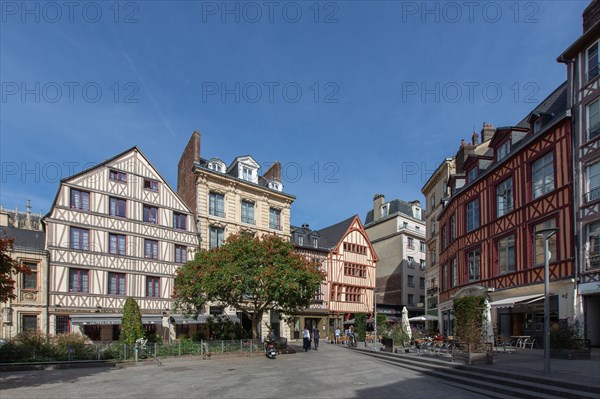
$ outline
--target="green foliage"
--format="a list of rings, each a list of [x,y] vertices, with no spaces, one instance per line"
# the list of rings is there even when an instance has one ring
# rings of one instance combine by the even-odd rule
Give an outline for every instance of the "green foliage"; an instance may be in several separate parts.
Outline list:
[[[133,297],[128,297],[125,302],[123,313],[121,328],[120,342],[132,345],[138,338],[143,338],[145,333],[142,322],[142,315],[139,306]]]
[[[383,335],[383,334],[387,333],[388,329],[387,319],[385,315],[377,313],[376,319],[377,329],[378,335]]]
[[[222,315],[208,317],[206,322],[209,330],[214,338],[218,340],[238,340],[244,338],[245,333],[240,323],[235,323],[226,316]]]
[[[195,259],[178,269],[176,277],[174,294],[177,308],[187,315],[197,315],[204,304],[210,301],[225,306],[230,306],[245,313],[252,321],[253,338],[258,338],[258,326],[265,311],[275,309],[287,314],[292,314],[308,307],[317,293],[325,276],[317,265],[296,252],[292,244],[276,235],[266,235],[259,239],[247,234],[230,236],[223,246],[209,251],[201,251],[196,254]]]
[[[564,325],[554,325],[550,332],[550,343],[551,349],[575,349],[584,347],[584,342],[579,323],[575,322],[576,323],[568,323]]]
[[[359,341],[365,341],[366,335],[366,325],[367,315],[364,313],[359,313],[355,315],[354,333],[356,336],[356,340]]]
[[[394,345],[400,345],[404,346],[406,344],[410,341],[410,337],[404,327],[401,323],[396,323],[390,327],[386,333],[386,335],[394,341]]]
[[[0,303],[6,302],[9,299],[13,299],[16,297],[14,293],[15,280],[14,279],[15,275],[20,273],[25,274],[31,274],[31,270],[23,264],[11,258],[10,254],[13,250],[14,239],[12,238],[0,237]]]
[[[485,308],[485,296],[466,296],[459,298],[453,298],[453,309],[457,334],[462,342],[469,344],[472,352],[479,352],[484,350],[484,325],[483,315]]]

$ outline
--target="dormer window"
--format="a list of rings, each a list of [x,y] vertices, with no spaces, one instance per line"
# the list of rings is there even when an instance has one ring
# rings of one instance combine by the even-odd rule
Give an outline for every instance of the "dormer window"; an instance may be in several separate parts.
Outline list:
[[[242,179],[249,181],[252,181],[252,171],[251,169],[244,166],[242,168]]]
[[[225,171],[225,165],[222,161],[217,158],[214,158],[209,161],[208,166],[209,169],[215,171],[215,172],[224,173]]]
[[[299,235],[298,238],[298,245],[303,246],[304,244],[304,237],[301,235]]]
[[[497,161],[499,161],[507,156],[510,151],[510,141],[511,140],[507,141],[498,148],[496,154]],[[539,121],[539,119],[535,122]]]
[[[469,183],[470,183],[476,179],[478,175],[478,168],[476,167],[472,168],[474,169],[469,170],[467,178]]]
[[[542,126],[542,121],[541,117],[537,119],[534,122],[533,128],[533,132],[536,133],[540,131]]]
[[[598,42],[597,42],[587,49],[587,62],[586,66],[587,71],[586,75],[587,77],[586,81],[588,82],[598,76],[599,72],[599,61]]]
[[[389,214],[389,203],[387,204],[382,205],[380,209],[380,213],[382,218],[388,216]]]
[[[274,189],[272,190],[282,191],[282,186],[280,182],[273,180],[271,181],[269,181],[268,186],[269,188]]]
[[[317,248],[318,246],[318,240],[317,238],[313,238],[313,247]]]
[[[413,207],[413,217],[420,220],[421,218],[421,209],[418,207]]]

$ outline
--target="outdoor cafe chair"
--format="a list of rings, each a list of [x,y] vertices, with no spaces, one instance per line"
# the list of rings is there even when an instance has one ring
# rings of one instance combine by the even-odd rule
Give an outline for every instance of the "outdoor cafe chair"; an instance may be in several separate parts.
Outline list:
[[[536,341],[536,338],[531,339],[529,338],[528,338],[524,340],[522,344],[523,345],[522,347],[524,348],[528,346],[529,346],[530,349],[533,349],[535,345]]]

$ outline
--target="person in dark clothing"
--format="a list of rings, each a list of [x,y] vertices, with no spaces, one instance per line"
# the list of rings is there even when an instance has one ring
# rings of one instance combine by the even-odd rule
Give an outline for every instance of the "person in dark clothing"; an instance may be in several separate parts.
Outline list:
[[[319,341],[320,336],[319,333],[317,326],[315,326],[313,330],[313,336],[312,336],[314,344],[314,350],[317,351],[318,351]]]

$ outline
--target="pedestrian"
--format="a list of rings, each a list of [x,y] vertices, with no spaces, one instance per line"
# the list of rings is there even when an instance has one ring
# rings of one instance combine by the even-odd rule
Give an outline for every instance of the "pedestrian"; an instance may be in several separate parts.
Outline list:
[[[306,353],[309,349],[310,351],[310,331],[306,325],[302,333],[303,335],[303,348]]]
[[[318,351],[319,342],[320,334],[317,326],[316,325],[313,329],[312,337],[313,339],[314,350],[317,351]]]
[[[338,344],[340,341],[340,333],[341,333],[339,328],[338,326],[335,330],[335,344]]]

